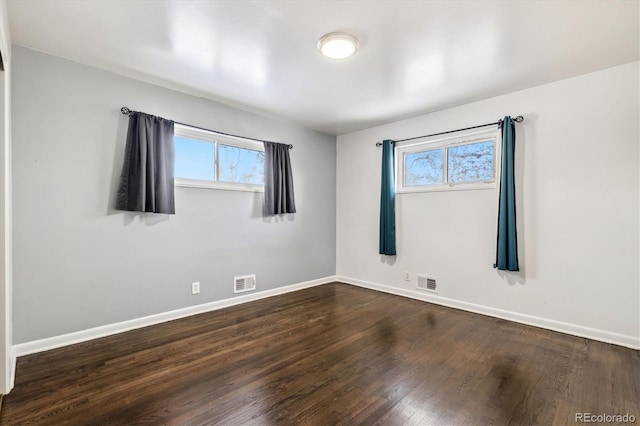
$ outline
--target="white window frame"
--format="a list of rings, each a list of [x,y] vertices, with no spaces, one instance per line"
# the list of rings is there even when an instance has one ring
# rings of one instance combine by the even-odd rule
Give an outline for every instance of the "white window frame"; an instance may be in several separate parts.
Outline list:
[[[232,182],[223,182],[219,181],[219,153],[218,149],[220,144],[251,150],[264,152],[264,143],[243,138],[224,135],[209,131],[179,124],[174,124],[174,136],[187,138],[214,144],[214,173],[215,181],[181,178],[175,177],[174,186],[179,187],[187,187],[213,189],[242,191],[255,192],[264,192],[264,185]]]
[[[499,130],[492,129],[465,133],[454,136],[434,138],[428,138],[404,144],[400,143],[394,145],[396,166],[396,193],[436,192],[441,191],[473,190],[492,189],[496,189],[496,184],[499,174],[499,161],[500,155]],[[436,185],[405,186],[404,178],[405,174],[405,155],[412,153],[436,149],[443,149],[443,180],[446,180],[448,173],[447,169],[448,163],[448,156],[447,149],[453,147],[487,141],[493,141],[494,150],[493,173],[493,179],[491,180],[468,183],[447,183]]]

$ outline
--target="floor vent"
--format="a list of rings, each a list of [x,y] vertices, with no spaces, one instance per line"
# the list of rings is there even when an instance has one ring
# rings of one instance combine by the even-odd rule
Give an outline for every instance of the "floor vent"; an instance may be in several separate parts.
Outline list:
[[[238,293],[247,291],[256,290],[256,274],[252,275],[248,275],[244,276],[234,277],[234,293]]]
[[[430,277],[426,275],[417,274],[417,288],[421,290],[433,292],[437,293],[437,279],[434,277]]]

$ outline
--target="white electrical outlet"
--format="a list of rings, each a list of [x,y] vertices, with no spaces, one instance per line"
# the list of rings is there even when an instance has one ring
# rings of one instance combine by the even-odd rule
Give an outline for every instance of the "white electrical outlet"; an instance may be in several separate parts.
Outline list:
[[[200,293],[200,282],[193,282],[191,285],[192,294],[194,295]]]
[[[405,271],[404,276],[404,280],[407,281],[411,281],[411,275],[410,271]]]

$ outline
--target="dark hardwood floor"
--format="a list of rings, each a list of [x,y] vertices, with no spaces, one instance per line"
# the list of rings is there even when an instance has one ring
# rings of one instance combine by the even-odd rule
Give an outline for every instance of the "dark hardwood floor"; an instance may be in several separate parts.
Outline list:
[[[640,355],[638,351],[341,284],[334,283],[103,338],[18,359],[15,389],[5,399],[0,415],[1,424],[114,424],[236,425],[431,424],[575,424],[575,413],[633,414],[640,423]]]

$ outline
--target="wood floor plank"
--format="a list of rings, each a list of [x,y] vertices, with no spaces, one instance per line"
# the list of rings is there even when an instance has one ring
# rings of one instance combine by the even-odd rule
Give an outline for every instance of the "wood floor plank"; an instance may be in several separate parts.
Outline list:
[[[640,421],[640,356],[638,351],[337,283],[333,283],[24,357],[18,358],[15,389],[5,397],[0,417],[2,425],[43,424],[96,424],[243,425],[416,424],[574,424],[576,412],[630,414]]]

